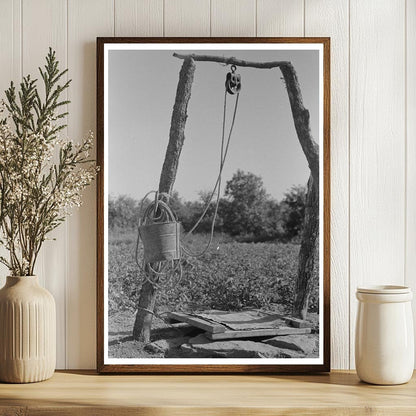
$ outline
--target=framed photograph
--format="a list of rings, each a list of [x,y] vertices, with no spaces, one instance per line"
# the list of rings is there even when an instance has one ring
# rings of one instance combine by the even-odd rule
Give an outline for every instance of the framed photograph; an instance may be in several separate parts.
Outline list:
[[[262,373],[330,371],[330,38],[97,38],[97,162],[100,167],[98,180],[97,265],[97,371],[104,373]]]

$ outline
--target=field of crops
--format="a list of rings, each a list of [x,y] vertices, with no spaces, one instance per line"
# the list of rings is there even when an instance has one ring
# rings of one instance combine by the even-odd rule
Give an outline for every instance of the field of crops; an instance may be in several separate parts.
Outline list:
[[[199,259],[185,259],[182,278],[178,283],[178,275],[174,276],[169,283],[163,281],[158,292],[157,307],[159,313],[168,310],[182,310],[186,311],[206,309],[237,310],[248,307],[289,312],[292,306],[297,268],[299,245],[287,243],[245,243],[237,242],[225,235],[216,235],[209,251]],[[122,311],[134,312],[143,278],[134,258],[136,235],[133,231],[110,231],[109,244],[109,315]],[[196,234],[187,241],[187,245],[195,252],[203,248],[208,239],[207,235]],[[309,308],[311,312],[318,312],[318,278],[316,273],[313,283]]]

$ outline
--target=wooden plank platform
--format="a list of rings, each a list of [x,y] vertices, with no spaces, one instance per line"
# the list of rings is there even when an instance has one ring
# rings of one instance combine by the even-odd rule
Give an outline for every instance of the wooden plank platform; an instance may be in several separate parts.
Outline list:
[[[213,311],[196,312],[194,315],[200,318],[223,325],[229,330],[241,331],[242,330],[252,330],[261,329],[278,328],[282,326],[287,326],[284,320],[280,315],[264,313],[262,310],[246,310],[231,312],[233,311],[223,311],[211,310]]]
[[[284,318],[285,322],[293,327],[298,328],[312,328],[313,326],[314,325],[310,322],[303,320],[295,318]]]
[[[183,322],[205,331],[207,338],[214,341],[219,340],[248,338],[261,337],[270,337],[282,335],[303,334],[307,334],[311,333],[312,324],[308,322],[299,319],[283,317],[282,315],[274,314],[256,310],[249,310],[238,312],[230,312],[211,310],[192,314],[181,312],[171,312],[167,314],[168,318],[170,322]]]
[[[311,333],[311,328],[304,328],[284,327],[279,328],[274,328],[251,330],[244,330],[240,331],[232,330],[228,330],[224,332],[218,333],[205,333],[205,336],[211,340],[215,341],[215,340],[238,339],[244,338],[265,337],[272,337],[281,335],[306,334]]]
[[[211,322],[207,320],[196,317],[189,314],[177,312],[169,312],[167,315],[168,319],[172,321],[185,322],[196,327],[204,330],[208,333],[218,333],[225,332],[227,328],[220,324]]]

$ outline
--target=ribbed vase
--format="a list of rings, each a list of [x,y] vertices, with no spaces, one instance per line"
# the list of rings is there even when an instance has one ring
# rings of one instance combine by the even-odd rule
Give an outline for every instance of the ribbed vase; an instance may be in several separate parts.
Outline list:
[[[36,382],[48,379],[53,375],[56,363],[56,315],[54,298],[48,291],[40,286],[36,276],[27,276],[19,277],[9,276],[4,287],[0,291],[0,381],[12,383],[25,383]]]

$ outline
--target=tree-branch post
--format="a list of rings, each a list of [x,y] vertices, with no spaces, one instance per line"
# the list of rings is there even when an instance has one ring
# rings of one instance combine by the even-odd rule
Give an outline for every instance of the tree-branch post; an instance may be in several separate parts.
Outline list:
[[[305,319],[307,315],[311,283],[315,267],[316,252],[319,239],[319,146],[314,140],[310,130],[309,115],[309,111],[304,107],[300,87],[296,73],[292,65],[289,63],[280,67],[282,73],[284,78],[289,98],[296,131],[303,151],[307,159],[311,174],[308,182],[308,186],[301,244],[299,255],[298,268],[294,303],[292,312],[294,316]]]
[[[306,199],[306,203],[304,220],[301,245],[299,255],[298,270],[295,293],[295,298],[293,308],[293,314],[297,317],[304,319],[307,317],[307,313],[309,301],[310,289],[311,284],[315,267],[316,249],[318,245],[319,238],[319,189],[314,184],[314,177],[311,175],[308,181],[308,189]]]
[[[291,63],[284,63],[286,64],[279,66],[284,78],[288,94],[296,131],[300,144],[305,155],[313,178],[314,185],[319,193],[319,146],[313,138],[310,129],[310,124],[309,120],[310,116],[309,111],[304,107],[302,97],[301,91],[295,69]]]
[[[162,170],[159,183],[159,192],[167,193],[171,193],[176,177],[179,159],[185,138],[185,126],[187,118],[187,109],[190,98],[195,69],[195,64],[193,58],[186,58],[180,71],[174,106],[172,114],[168,145]],[[153,284],[146,280],[143,284],[141,289],[133,332],[133,338],[145,342],[150,342],[151,327],[154,311],[156,299],[156,289]],[[153,275],[152,280],[156,281],[157,277]],[[157,265],[152,266],[157,267]]]

